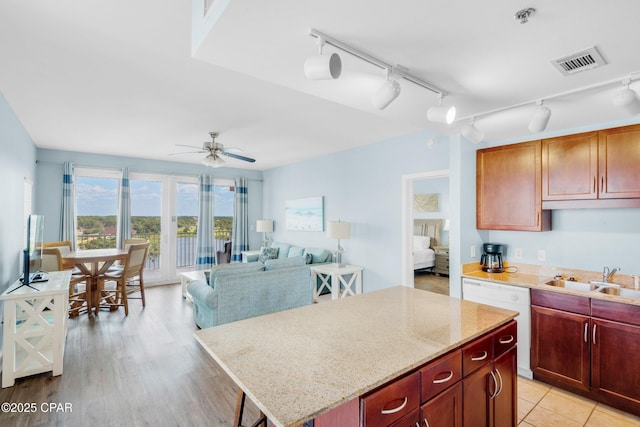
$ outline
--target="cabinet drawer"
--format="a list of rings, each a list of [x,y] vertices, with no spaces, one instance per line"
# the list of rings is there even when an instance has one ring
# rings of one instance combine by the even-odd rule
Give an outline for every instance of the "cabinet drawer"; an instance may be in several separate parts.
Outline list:
[[[420,402],[420,372],[415,372],[403,378],[397,380],[366,396],[361,399],[361,410],[363,422],[363,426],[370,427],[387,426],[398,420],[419,406]]]
[[[462,350],[457,350],[452,353],[426,366],[420,370],[421,378],[422,397],[421,401],[424,402],[454,384],[462,378]]]
[[[592,312],[592,316],[615,321],[626,323],[638,326],[640,326],[640,306],[596,299],[592,299],[591,304]]]
[[[489,362],[493,360],[493,333],[478,339],[472,343],[462,348],[463,362],[463,375],[465,377],[477,369]]]
[[[591,310],[589,298],[561,293],[552,291],[546,291],[535,289],[531,289],[531,305],[535,305],[559,310],[586,315],[590,315]]]
[[[420,422],[420,412],[419,408],[415,408],[415,409],[401,419],[393,423],[388,427],[416,427]]]
[[[497,357],[508,350],[512,347],[517,343],[517,322],[510,322],[510,323],[501,328],[494,333],[494,357]]]

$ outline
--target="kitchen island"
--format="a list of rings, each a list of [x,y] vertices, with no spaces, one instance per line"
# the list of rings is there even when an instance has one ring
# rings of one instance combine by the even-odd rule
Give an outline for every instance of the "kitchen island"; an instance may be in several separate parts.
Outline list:
[[[397,286],[348,298],[260,316],[195,332],[195,338],[241,389],[276,426],[294,427],[353,400],[511,321],[518,313],[411,288]]]

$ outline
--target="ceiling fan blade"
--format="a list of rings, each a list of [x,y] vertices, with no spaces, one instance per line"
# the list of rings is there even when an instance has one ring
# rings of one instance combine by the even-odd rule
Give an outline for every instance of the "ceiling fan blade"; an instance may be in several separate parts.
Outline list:
[[[203,147],[201,146],[196,146],[181,144],[174,144],[177,146],[182,147],[195,148],[193,149],[203,150]]]
[[[209,151],[190,151],[186,152],[170,153],[169,154],[169,155],[173,155],[190,154],[199,154],[206,153]]]
[[[253,163],[254,161],[255,163],[255,159],[254,159],[236,154],[227,152],[222,150],[218,150],[219,154],[229,157],[244,161]]]
[[[223,151],[224,150],[226,152],[237,154],[243,153],[245,151],[241,149],[236,147],[224,147]]]

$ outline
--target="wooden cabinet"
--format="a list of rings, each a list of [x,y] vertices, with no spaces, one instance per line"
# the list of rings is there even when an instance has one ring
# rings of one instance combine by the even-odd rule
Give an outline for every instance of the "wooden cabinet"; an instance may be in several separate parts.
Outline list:
[[[640,416],[640,366],[635,355],[640,354],[640,306],[567,295],[546,291],[532,290],[532,347],[531,360],[534,378],[588,397]]]
[[[449,275],[449,246],[434,246],[435,258],[435,265],[434,272],[440,275]]]
[[[528,142],[477,150],[476,187],[476,228],[481,229],[535,231],[545,231],[551,229],[551,211],[542,211],[541,166],[541,141]]]
[[[593,132],[565,136],[549,139],[542,140],[542,200],[596,199],[598,192],[598,132]]]
[[[640,141],[640,124],[542,140],[542,196],[544,209],[571,208],[624,207],[640,207]]]
[[[640,198],[640,125],[628,126],[598,131],[598,155],[600,180],[599,191],[599,199]]]
[[[466,426],[498,427],[515,426],[517,415],[516,397],[517,323],[513,321],[483,336],[428,363],[419,369],[360,398],[360,426],[416,427],[439,426],[455,427]],[[335,416],[332,423],[324,423],[321,425],[337,425]]]

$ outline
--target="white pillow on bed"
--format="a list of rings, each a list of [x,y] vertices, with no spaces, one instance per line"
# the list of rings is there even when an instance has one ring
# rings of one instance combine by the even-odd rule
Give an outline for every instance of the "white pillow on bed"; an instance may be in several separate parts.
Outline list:
[[[414,235],[413,238],[413,246],[414,250],[419,250],[428,249],[430,246],[430,237],[428,236],[418,236]]]

